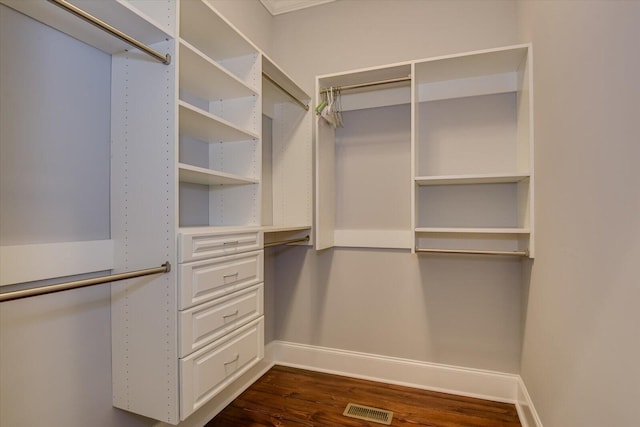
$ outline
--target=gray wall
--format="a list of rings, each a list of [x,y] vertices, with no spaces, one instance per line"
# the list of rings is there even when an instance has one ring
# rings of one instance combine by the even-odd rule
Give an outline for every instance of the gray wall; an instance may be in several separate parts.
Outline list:
[[[309,92],[313,93],[316,75],[345,71],[353,69],[499,46],[517,43],[517,2],[498,0],[339,0],[333,3],[276,16],[274,20],[274,34],[272,39],[273,59]]]
[[[640,72],[640,3],[635,1],[574,2],[570,1],[521,2],[522,38],[534,42],[536,162],[536,196],[537,255],[529,289],[521,373],[545,427],[588,426],[638,426],[637,402],[640,397],[640,341],[638,337],[640,289],[637,267],[640,256],[640,178],[638,163],[640,152],[638,129],[640,90],[638,79]]]
[[[296,248],[284,250],[277,258],[276,277],[276,338],[291,342],[514,373],[518,372],[520,360],[522,304],[521,264],[519,260],[481,257],[449,256],[412,256],[406,251],[382,250],[334,249],[321,252]],[[377,1],[341,0],[318,7],[277,16],[275,20],[274,59],[313,94],[316,75],[433,56],[501,46],[517,43],[517,3],[501,1],[433,1],[411,0]],[[340,134],[345,138],[349,131],[346,127]],[[390,209],[388,204],[378,208]]]

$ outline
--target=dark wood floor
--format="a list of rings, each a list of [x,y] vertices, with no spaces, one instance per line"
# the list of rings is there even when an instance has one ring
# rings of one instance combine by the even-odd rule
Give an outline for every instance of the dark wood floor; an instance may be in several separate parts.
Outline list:
[[[348,402],[393,411],[392,426],[469,427],[521,427],[514,405],[404,387],[280,366],[275,366],[262,377],[205,426],[207,427],[222,426],[306,426],[382,426],[382,424],[344,417],[343,413]]]

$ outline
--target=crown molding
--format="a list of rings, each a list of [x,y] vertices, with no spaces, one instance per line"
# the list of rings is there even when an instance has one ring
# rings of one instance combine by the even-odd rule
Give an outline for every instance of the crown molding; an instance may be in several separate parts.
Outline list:
[[[266,9],[274,16],[294,11],[319,5],[336,1],[337,0],[260,0]]]

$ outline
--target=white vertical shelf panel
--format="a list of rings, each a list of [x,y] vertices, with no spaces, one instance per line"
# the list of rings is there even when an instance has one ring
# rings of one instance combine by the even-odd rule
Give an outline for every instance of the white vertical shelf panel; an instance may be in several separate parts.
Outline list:
[[[519,196],[519,215],[523,225],[532,229],[527,245],[531,259],[535,257],[535,229],[534,225],[535,213],[535,173],[534,152],[533,97],[533,57],[532,46],[528,45],[526,58],[520,64],[518,68],[518,84],[519,88],[517,100],[517,148],[518,152],[517,165],[519,171],[528,171],[531,178],[526,187],[520,183]]]
[[[175,264],[176,256],[175,234],[177,229],[176,218],[176,108],[175,64],[168,66],[146,59],[141,52],[130,52],[112,57],[112,237],[116,246],[115,267],[116,272],[148,267],[168,260]],[[177,353],[177,323],[176,318],[177,296],[176,272],[174,268],[170,273],[118,282],[112,285],[112,354],[113,398],[114,406],[156,419],[175,424],[179,421]],[[171,40],[154,45],[160,50],[175,54],[175,42]]]
[[[272,172],[273,185],[272,200],[273,223],[268,225],[283,226],[299,226],[306,225],[310,227],[312,223],[312,146],[310,114],[298,105],[290,102],[276,104],[273,125]]]
[[[318,119],[316,129],[316,201],[315,224],[315,248],[318,250],[326,249],[335,246],[335,240],[334,233],[335,227],[335,218],[336,208],[335,187],[336,183],[335,176],[336,161],[335,156],[335,130],[327,123],[322,119]]]

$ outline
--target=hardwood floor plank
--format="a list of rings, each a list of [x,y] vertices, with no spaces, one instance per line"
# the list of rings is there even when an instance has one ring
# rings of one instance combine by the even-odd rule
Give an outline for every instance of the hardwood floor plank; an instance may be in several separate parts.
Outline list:
[[[206,427],[227,426],[282,426],[305,427],[343,426],[348,427],[377,426],[381,424],[346,417],[341,415],[349,402],[394,411],[392,426],[405,427],[425,426],[430,427],[521,427],[514,405],[369,381],[281,366],[275,366],[208,423]]]

